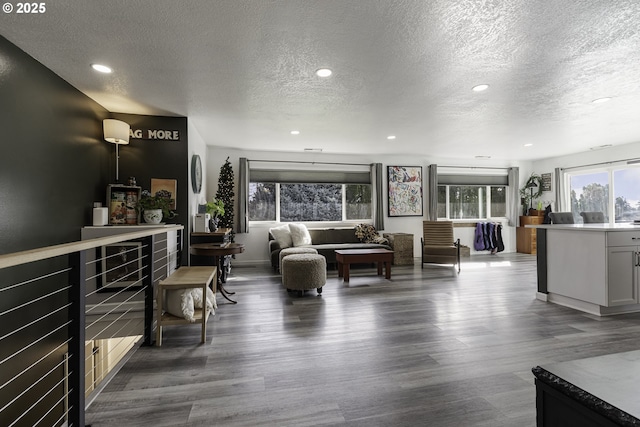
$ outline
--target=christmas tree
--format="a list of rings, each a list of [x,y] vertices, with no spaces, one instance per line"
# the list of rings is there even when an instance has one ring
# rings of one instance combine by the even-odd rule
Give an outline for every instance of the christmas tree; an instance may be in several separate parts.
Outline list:
[[[234,175],[231,163],[229,161],[228,156],[220,171],[218,184],[218,188],[215,199],[224,201],[224,206],[225,214],[220,218],[218,226],[224,228],[234,228]]]

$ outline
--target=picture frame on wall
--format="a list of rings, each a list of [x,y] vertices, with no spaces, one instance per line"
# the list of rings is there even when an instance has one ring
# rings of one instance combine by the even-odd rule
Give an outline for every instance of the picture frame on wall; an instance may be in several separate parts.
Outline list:
[[[97,290],[101,292],[126,290],[130,291],[142,289],[142,270],[143,266],[142,261],[142,242],[122,242],[117,244],[101,246],[101,278],[98,282]]]
[[[388,217],[411,216],[423,216],[423,210],[422,171],[422,166],[387,166],[388,186]]]
[[[541,173],[542,187],[542,191],[544,192],[548,192],[552,190],[552,173],[543,173],[542,175]]]

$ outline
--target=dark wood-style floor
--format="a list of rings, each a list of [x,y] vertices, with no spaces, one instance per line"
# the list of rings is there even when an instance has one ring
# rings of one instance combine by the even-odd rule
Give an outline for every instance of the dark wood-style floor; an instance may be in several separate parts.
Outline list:
[[[208,344],[199,345],[200,326],[165,327],[163,347],[141,347],[87,411],[87,423],[97,426],[306,426],[325,425],[348,426],[535,426],[535,392],[531,367],[543,364],[640,349],[640,313],[601,318],[536,300],[535,257],[517,254],[477,255],[463,263],[459,277],[446,267],[394,266],[391,282],[375,275],[374,269],[353,269],[350,284],[344,284],[331,270],[322,297],[311,291],[303,297],[287,294],[280,283],[280,277],[265,268],[234,268],[226,287],[237,292],[238,305],[230,305],[218,295],[219,308],[208,324]]]

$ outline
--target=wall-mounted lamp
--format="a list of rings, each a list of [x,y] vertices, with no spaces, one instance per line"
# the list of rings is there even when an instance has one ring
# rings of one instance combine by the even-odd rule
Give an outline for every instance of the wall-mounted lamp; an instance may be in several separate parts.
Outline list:
[[[129,144],[130,126],[125,122],[113,119],[105,119],[103,122],[104,139],[107,141],[116,145],[116,173],[115,178],[117,183],[119,179],[119,145],[124,145]]]

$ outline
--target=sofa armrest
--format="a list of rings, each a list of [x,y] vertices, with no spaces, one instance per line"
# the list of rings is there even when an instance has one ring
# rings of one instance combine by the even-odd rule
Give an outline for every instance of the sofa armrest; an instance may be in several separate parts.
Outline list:
[[[276,240],[269,240],[269,252],[272,252],[281,249],[280,245],[279,244]]]

